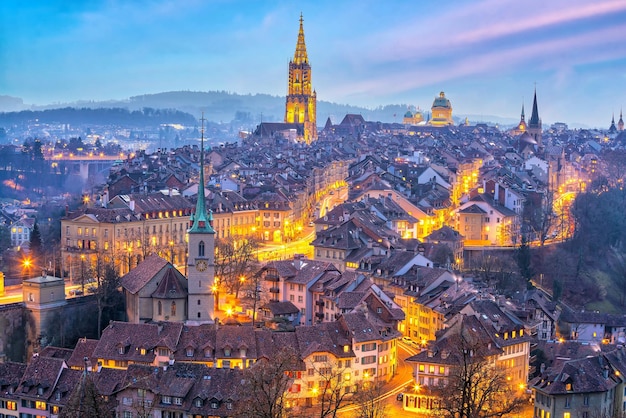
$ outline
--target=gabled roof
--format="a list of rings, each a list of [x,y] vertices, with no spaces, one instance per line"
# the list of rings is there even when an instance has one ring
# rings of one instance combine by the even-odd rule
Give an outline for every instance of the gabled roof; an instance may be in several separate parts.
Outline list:
[[[183,275],[172,265],[168,263],[160,280],[157,288],[150,297],[158,299],[182,299],[187,297],[187,281]]]
[[[121,278],[122,287],[132,294],[136,294],[140,290],[158,274],[164,274],[165,272],[164,268],[170,263],[156,254],[152,254],[147,257],[132,270]]]

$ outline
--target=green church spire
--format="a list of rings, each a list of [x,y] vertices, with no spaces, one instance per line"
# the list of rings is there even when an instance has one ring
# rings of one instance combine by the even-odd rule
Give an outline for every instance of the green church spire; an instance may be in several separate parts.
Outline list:
[[[212,217],[212,213],[207,214],[205,199],[204,165],[204,120],[204,116],[202,113],[201,124],[202,122],[201,133],[200,166],[200,172],[196,208],[194,213],[191,218],[192,225],[188,232],[189,233],[205,233],[214,234],[215,232],[211,225]]]

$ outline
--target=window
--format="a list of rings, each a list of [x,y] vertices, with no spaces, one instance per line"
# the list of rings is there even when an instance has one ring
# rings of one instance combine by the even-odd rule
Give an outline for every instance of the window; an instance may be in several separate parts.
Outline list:
[[[583,404],[586,406],[590,405],[589,404],[589,397],[588,395],[584,395],[583,400]]]
[[[361,363],[363,365],[376,363],[376,355],[371,355],[373,356],[367,356],[362,358]]]
[[[204,257],[205,253],[205,246],[204,241],[200,241],[198,245],[198,256],[200,257]]]
[[[171,402],[171,397],[169,396],[165,396],[165,394],[162,398],[162,403],[165,404],[171,404],[172,400]]]
[[[162,303],[159,299],[157,306],[157,311],[159,316],[163,315],[162,314]]]
[[[315,355],[314,358],[314,362],[324,362],[328,361],[327,355]]]
[[[231,352],[230,348],[224,348],[224,355],[225,357],[229,357],[231,356]]]
[[[193,357],[194,351],[194,350],[192,347],[188,347],[186,351],[186,356],[189,357]]]
[[[570,408],[571,406],[571,397],[569,396],[568,395],[565,399],[565,408]],[[569,413],[565,413],[567,414],[568,417],[569,415]]]
[[[132,412],[128,411],[124,411],[123,416],[123,418],[133,418],[133,416]]]
[[[182,398],[178,397],[174,397],[174,404],[177,405],[182,405]]]
[[[202,399],[198,398],[194,401],[195,406],[197,407],[201,407],[203,406],[203,402]]]
[[[17,411],[17,402],[11,401],[7,401],[6,404],[6,409],[10,410]]]
[[[361,350],[365,352],[367,351],[371,351],[376,349],[376,344],[375,342],[373,343],[363,344],[361,348]]]
[[[176,303],[177,302],[173,301],[171,303],[171,315],[174,316],[176,315]]]
[[[140,350],[140,354],[142,355],[146,355],[147,351],[146,348],[141,348]]]
[[[217,409],[218,407],[218,402],[214,401],[212,401],[211,404],[211,408],[213,409]]]

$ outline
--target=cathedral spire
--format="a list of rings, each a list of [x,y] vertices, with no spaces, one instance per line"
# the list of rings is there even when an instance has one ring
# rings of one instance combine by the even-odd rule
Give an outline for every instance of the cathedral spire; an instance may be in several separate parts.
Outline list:
[[[531,116],[529,123],[532,126],[539,126],[540,121],[539,118],[538,112],[537,101],[536,89],[535,87],[534,95],[532,111]]]
[[[301,12],[300,20],[300,24],[299,31],[296,48],[293,61],[296,64],[304,64],[308,63],[308,58],[306,49],[304,32],[303,25],[303,16]]]
[[[525,116],[524,103],[522,104],[521,115],[521,121],[525,121]]]
[[[199,181],[196,208],[195,213],[192,219],[192,225],[188,232],[191,233],[207,233],[214,234],[215,232],[210,223],[212,219],[212,213],[207,217],[205,198],[204,166],[204,123],[205,119],[202,113],[201,124],[202,122],[201,131],[200,167]]]

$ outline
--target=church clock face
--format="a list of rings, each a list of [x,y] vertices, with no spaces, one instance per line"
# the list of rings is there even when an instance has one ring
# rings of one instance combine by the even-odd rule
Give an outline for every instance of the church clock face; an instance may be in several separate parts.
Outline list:
[[[207,262],[204,260],[200,260],[196,262],[196,269],[201,272],[205,271],[207,268]]]

